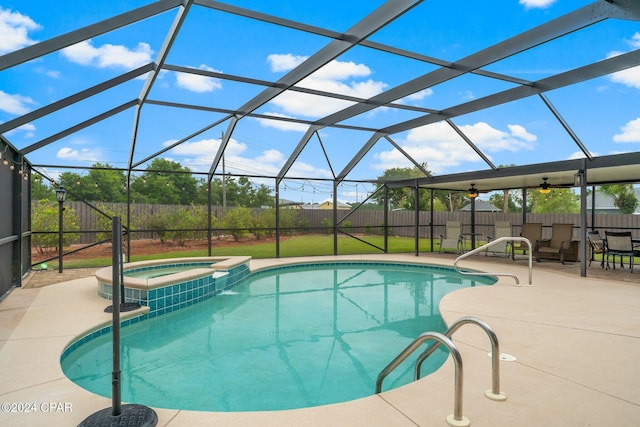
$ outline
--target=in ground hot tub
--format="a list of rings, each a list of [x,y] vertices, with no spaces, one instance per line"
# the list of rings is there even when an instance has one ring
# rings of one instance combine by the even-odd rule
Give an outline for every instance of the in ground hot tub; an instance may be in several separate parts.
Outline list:
[[[249,274],[249,262],[251,257],[235,256],[231,257],[211,257],[177,258],[129,263],[123,266],[124,290],[123,302],[136,302],[143,306],[149,307],[149,317],[154,316],[179,309],[210,297],[227,289]],[[98,282],[98,294],[104,298],[112,300],[112,266],[97,270],[96,275]]]

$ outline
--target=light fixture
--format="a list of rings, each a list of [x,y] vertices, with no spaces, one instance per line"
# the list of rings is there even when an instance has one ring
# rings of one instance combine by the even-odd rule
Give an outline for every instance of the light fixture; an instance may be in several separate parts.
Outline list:
[[[548,178],[547,177],[543,177],[543,181],[540,186],[541,187],[539,191],[542,194],[547,194],[551,192],[551,188],[550,184],[547,181]]]
[[[476,185],[472,183],[471,186],[472,187],[468,189],[468,194],[467,192],[468,197],[472,198],[473,199],[477,197],[478,197],[479,194],[477,189],[474,186]]]
[[[59,203],[63,203],[65,201],[66,195],[67,192],[65,188],[61,186],[60,185],[58,189],[56,189],[56,198]]]

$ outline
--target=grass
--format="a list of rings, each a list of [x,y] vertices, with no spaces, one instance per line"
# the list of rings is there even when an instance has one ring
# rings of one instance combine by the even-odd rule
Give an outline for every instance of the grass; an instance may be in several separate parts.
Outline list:
[[[280,242],[280,257],[333,255],[333,235],[305,235],[303,236],[294,236]],[[257,259],[264,258],[276,258],[276,246],[274,242],[262,243],[239,246],[224,246],[216,247],[215,241],[212,246],[212,256],[250,256]],[[338,241],[338,255],[357,254],[385,253],[381,250],[347,236],[339,236]],[[131,255],[131,262],[168,258],[208,256],[207,249],[176,251],[145,255]],[[413,253],[415,249],[415,238],[389,237],[388,242],[388,253]],[[101,267],[111,265],[111,256],[98,258],[69,260],[64,262],[64,268]],[[384,243],[383,236],[366,236],[361,239],[382,249]],[[419,239],[419,252],[430,252],[431,239]],[[49,268],[56,269],[58,264],[55,260],[49,263]],[[436,251],[438,242],[434,242],[434,248]]]
[[[333,255],[333,235],[305,235],[303,236],[293,236],[280,242],[280,257],[310,256]],[[234,246],[216,246],[214,241],[212,248],[212,256],[250,256],[255,259],[276,257],[276,246],[274,242],[263,243]],[[338,255],[357,254],[368,254],[383,253],[383,251],[347,236],[339,236],[338,241]],[[206,249],[178,251],[144,255],[132,255],[131,262],[160,259],[183,257],[196,257],[209,256]],[[403,237],[388,237],[388,253],[415,253],[415,239]],[[111,265],[111,256],[87,259],[65,260],[64,268],[79,268],[102,267]],[[366,236],[361,239],[381,248],[384,244],[383,236]],[[419,239],[419,252],[431,252],[431,239]],[[55,261],[51,261],[48,267],[52,269],[57,269],[59,264]],[[596,254],[594,262],[601,263],[602,255]],[[439,241],[434,242],[434,251],[438,250]],[[640,259],[636,258],[634,263],[640,262]],[[467,251],[471,246],[467,244]]]

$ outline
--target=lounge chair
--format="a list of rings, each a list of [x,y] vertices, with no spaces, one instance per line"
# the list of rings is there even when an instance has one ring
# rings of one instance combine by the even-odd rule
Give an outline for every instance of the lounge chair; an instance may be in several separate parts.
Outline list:
[[[463,239],[461,231],[462,229],[461,222],[457,221],[447,221],[446,226],[445,235],[441,235],[439,253],[447,252],[447,249],[455,249],[456,254],[461,252],[462,244]]]
[[[532,253],[535,254],[537,250],[537,243],[541,240],[542,232],[542,223],[523,223],[521,231],[520,236],[526,238],[530,241],[532,249]],[[516,260],[515,259],[515,249],[522,250],[525,256],[530,247],[525,242],[521,241],[514,241],[511,245],[511,249],[512,259]]]
[[[578,242],[572,240],[573,228],[573,224],[556,223],[552,225],[552,234],[551,239],[545,240],[541,240],[537,248],[536,259],[539,263],[543,259],[559,260],[563,265],[566,260],[577,261]]]
[[[487,240],[490,242],[501,237],[508,237],[512,236],[512,231],[511,222],[507,221],[496,221],[494,225],[494,232],[492,236],[487,236]],[[508,250],[508,241],[503,241],[505,242],[498,243],[492,246],[489,246],[485,252],[486,257],[490,251],[493,254],[497,254],[508,255],[507,248]]]
[[[591,263],[594,259],[595,254],[601,254],[602,256],[601,267],[604,267],[605,257],[606,248],[603,240],[600,235],[599,231],[595,230],[596,231],[589,231],[587,234],[587,238],[589,242],[590,251],[590,255],[589,266],[591,266]]]
[[[605,231],[606,245],[606,268],[609,269],[609,257],[613,255],[613,267],[615,270],[615,256],[620,256],[621,267],[623,267],[622,261],[624,256],[628,256],[630,260],[630,266],[631,272],[633,272],[634,256],[640,256],[640,251],[633,249],[632,232],[615,232]]]

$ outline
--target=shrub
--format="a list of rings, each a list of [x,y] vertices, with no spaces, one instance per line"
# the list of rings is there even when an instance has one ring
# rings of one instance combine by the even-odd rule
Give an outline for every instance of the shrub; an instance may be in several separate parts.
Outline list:
[[[46,200],[32,203],[32,214],[31,218],[33,231],[54,232],[58,231],[59,212],[58,211],[58,202]],[[77,215],[73,209],[69,207],[65,207],[63,218],[63,245],[68,246],[79,239],[79,233],[72,233],[79,230],[78,219]],[[59,241],[59,235],[56,233],[49,233],[45,234],[32,234],[32,246],[36,248],[40,254],[48,250],[57,248]]]
[[[257,239],[264,237],[270,237],[273,235],[275,227],[275,209],[271,208],[260,211],[255,215],[254,222],[256,229],[253,231]]]
[[[285,234],[292,235],[295,231],[298,214],[296,210],[290,209],[281,209],[279,219],[280,226]]]
[[[325,233],[327,234],[331,234],[333,226],[333,220],[329,218],[323,218],[322,223],[325,227],[326,228]]]
[[[109,209],[105,205],[99,204],[96,207],[106,215],[96,214],[96,221],[97,229],[102,230],[96,234],[96,239],[99,241],[112,238],[112,217],[116,216],[120,216],[123,227],[126,225],[126,206],[119,206],[119,209],[115,210]]]
[[[222,219],[223,228],[227,229],[236,241],[243,237],[247,237],[252,226],[253,220],[252,214],[250,208],[238,207],[227,212]]]
[[[198,229],[207,229],[207,213],[203,206],[192,205],[189,207],[180,207],[174,211],[167,214],[167,222],[172,230],[165,233],[166,237],[182,246],[189,240],[199,240],[206,239],[207,235],[207,231],[198,231]]]

